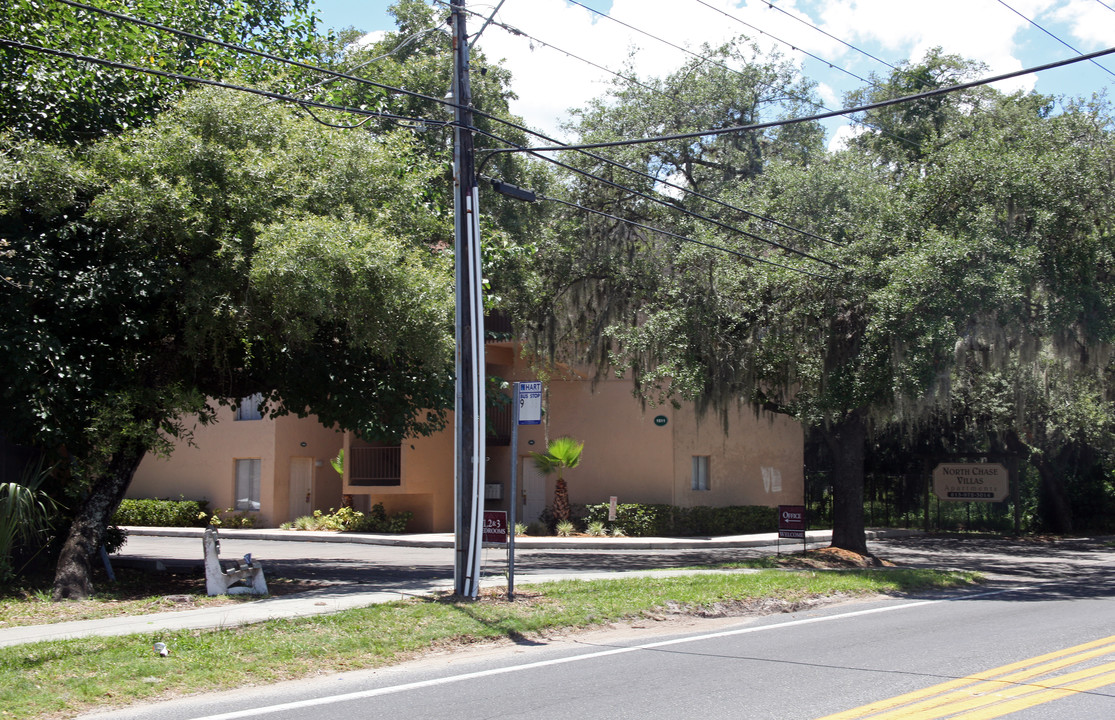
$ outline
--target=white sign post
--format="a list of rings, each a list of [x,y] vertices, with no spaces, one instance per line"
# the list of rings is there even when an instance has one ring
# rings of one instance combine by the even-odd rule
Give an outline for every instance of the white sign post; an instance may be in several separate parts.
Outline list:
[[[518,425],[533,425],[541,423],[542,381],[513,383],[513,408],[511,446],[510,508],[508,534],[508,598],[513,600],[514,582],[514,553],[517,513],[519,500],[517,487],[518,469]]]

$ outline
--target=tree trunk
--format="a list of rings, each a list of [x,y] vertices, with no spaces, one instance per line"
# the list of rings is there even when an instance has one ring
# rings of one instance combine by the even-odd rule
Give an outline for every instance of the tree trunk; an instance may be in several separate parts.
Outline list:
[[[837,424],[820,429],[833,458],[833,529],[831,546],[866,555],[867,551],[863,505],[864,479],[864,461],[866,437],[866,426],[863,411],[857,410],[849,413]]]
[[[1029,462],[1038,471],[1041,482],[1040,515],[1047,529],[1055,533],[1071,533],[1073,529],[1073,517],[1064,482],[1063,463],[1050,461],[1045,453],[1023,441],[1016,431],[1009,431],[1005,436],[1007,447],[1013,452]]]
[[[559,522],[568,520],[570,515],[570,507],[568,495],[567,484],[560,475],[555,482],[555,489],[553,513],[555,521]]]
[[[72,599],[78,600],[87,598],[92,593],[91,570],[91,560],[98,551],[104,531],[120,503],[137,469],[147,450],[146,444],[136,439],[129,439],[114,453],[104,473],[98,477],[78,509],[57,562],[52,598],[56,601]]]

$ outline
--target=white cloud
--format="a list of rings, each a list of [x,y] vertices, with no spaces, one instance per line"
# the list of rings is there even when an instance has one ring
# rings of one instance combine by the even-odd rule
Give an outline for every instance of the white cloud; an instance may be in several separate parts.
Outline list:
[[[1051,15],[1055,19],[1065,23],[1070,27],[1073,37],[1077,42],[1077,48],[1083,52],[1110,47],[1115,40],[1115,13],[1094,0],[1071,0],[1064,6],[1056,9]]]
[[[828,151],[835,152],[846,149],[850,140],[866,132],[867,128],[861,125],[842,125],[837,128],[828,144]]]
[[[966,0],[774,0],[775,10],[762,0],[703,0],[732,18],[692,0],[612,0],[611,18],[697,52],[702,43],[717,44],[744,33],[766,50],[773,50],[818,76],[818,92],[827,107],[837,108],[844,92],[862,86],[861,80],[828,68],[828,63],[863,78],[872,72],[885,76],[891,69],[839,40],[894,65],[907,58],[917,62],[933,47],[987,64],[990,74],[1001,74],[1066,56],[1067,51],[1034,29],[1027,21],[999,3]],[[514,76],[513,88],[520,98],[511,106],[528,124],[560,138],[559,124],[571,107],[580,107],[604,93],[614,76],[542,43],[547,43],[612,70],[622,71],[628,62],[642,78],[667,74],[691,57],[684,52],[563,0],[526,0],[506,3],[495,18],[537,39],[518,36],[491,25],[479,41],[489,59],[502,60]],[[1108,44],[1115,35],[1115,14],[1093,0],[1013,0],[1010,7],[1090,46]],[[1002,82],[998,90],[1032,90],[1037,80],[1033,75]],[[1093,67],[1083,93],[1101,89],[1112,80]],[[1053,76],[1057,83],[1080,82],[1082,65]],[[823,60],[807,59],[802,50]]]
[[[365,34],[356,39],[352,44],[361,49],[368,47],[384,39],[387,34],[387,32],[383,30],[377,30]]]

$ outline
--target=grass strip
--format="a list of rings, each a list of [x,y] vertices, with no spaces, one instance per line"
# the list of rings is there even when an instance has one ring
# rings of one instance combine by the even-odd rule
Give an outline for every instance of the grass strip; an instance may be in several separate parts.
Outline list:
[[[121,705],[182,694],[269,683],[316,674],[382,666],[435,647],[499,638],[515,639],[563,628],[580,628],[654,614],[663,607],[700,609],[725,604],[772,598],[789,602],[816,597],[906,593],[965,586],[979,581],[973,573],[890,568],[885,571],[767,571],[593,581],[569,581],[527,586],[513,603],[494,595],[470,602],[454,598],[414,599],[310,618],[275,621],[221,630],[146,633],[120,637],[64,640],[0,648],[0,718],[68,717],[100,706]],[[153,642],[166,642],[172,654],[164,659],[152,651]]]

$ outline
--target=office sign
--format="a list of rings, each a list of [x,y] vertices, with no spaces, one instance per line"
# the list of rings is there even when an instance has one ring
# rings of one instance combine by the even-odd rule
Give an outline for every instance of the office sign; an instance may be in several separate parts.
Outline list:
[[[778,528],[779,538],[785,538],[804,539],[806,530],[805,517],[805,505],[779,505],[778,510]]]

